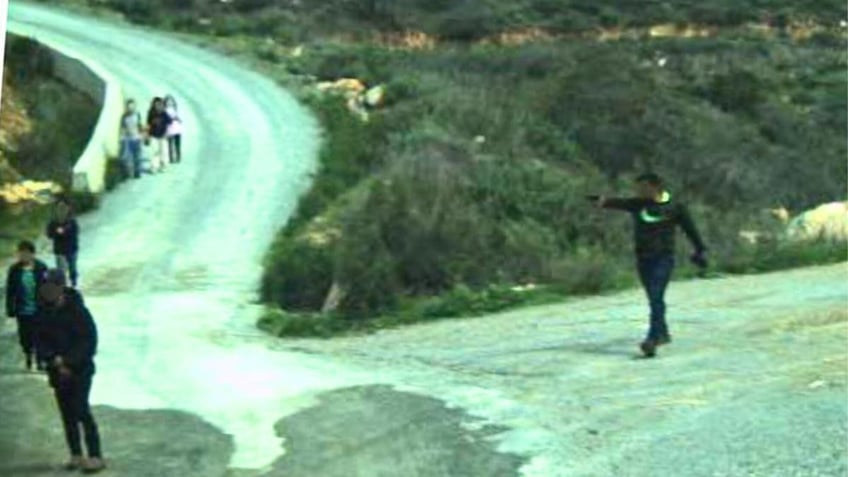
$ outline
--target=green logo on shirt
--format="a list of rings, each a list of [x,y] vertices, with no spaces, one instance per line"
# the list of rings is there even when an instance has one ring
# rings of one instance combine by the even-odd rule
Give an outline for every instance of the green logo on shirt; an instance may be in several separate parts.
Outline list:
[[[648,211],[647,206],[641,209],[639,216],[641,221],[648,223],[658,223],[667,220],[667,217],[660,215],[653,215]],[[664,191],[659,202],[660,203],[665,203],[669,202],[671,198],[670,194],[666,191]]]

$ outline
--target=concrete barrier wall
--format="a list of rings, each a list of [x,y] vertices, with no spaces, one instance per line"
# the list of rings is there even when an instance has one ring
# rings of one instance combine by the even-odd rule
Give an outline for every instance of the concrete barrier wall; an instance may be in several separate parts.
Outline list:
[[[119,84],[107,71],[96,64],[76,57],[70,52],[35,38],[31,38],[46,47],[53,57],[54,69],[54,76],[92,99],[100,110],[100,115],[85,149],[74,165],[72,173],[72,188],[77,191],[99,193],[104,190],[107,161],[111,157],[117,157],[119,153],[119,131],[120,119],[123,112],[123,94]]]

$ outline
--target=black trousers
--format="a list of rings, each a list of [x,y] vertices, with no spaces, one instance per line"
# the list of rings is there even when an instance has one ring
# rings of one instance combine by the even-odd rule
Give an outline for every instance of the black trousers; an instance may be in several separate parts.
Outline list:
[[[89,398],[93,376],[91,372],[81,374],[75,374],[71,377],[63,380],[57,376],[53,379],[55,395],[63,423],[67,445],[72,456],[82,456],[80,426],[84,432],[88,456],[92,458],[100,458],[101,454],[99,430],[90,409]]]
[[[664,297],[674,269],[675,261],[672,255],[659,256],[640,258],[638,262],[638,273],[647,295],[650,308],[650,325],[646,339],[653,340],[670,336],[666,319],[666,305]]]
[[[23,315],[19,315],[17,318],[17,324],[18,336],[21,348],[24,354],[29,357],[35,356],[36,350],[36,338],[38,330],[35,316]]]
[[[181,162],[181,135],[168,136],[168,143],[169,159],[171,163],[176,163]]]

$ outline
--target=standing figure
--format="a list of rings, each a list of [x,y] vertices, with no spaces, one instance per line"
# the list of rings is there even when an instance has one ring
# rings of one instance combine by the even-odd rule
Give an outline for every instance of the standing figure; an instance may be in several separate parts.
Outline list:
[[[101,454],[99,430],[90,408],[89,399],[95,368],[94,357],[97,351],[98,337],[96,325],[79,292],[65,286],[65,274],[60,270],[49,270],[39,293],[42,305],[39,313],[43,324],[39,338],[41,348],[47,363],[49,383],[53,389],[61,416],[70,458],[65,466],[66,470],[81,470],[86,473],[94,473],[105,469]],[[88,458],[84,457],[82,449],[80,426],[84,434]]]
[[[183,131],[183,125],[181,117],[179,115],[177,102],[172,95],[165,96],[165,111],[169,118],[169,122],[166,134],[168,142],[168,148],[170,163],[177,163],[181,162],[181,139]]]
[[[133,177],[137,179],[141,177],[142,135],[144,125],[140,114],[137,110],[136,103],[131,99],[126,102],[125,110],[120,123],[120,157],[125,173],[125,177]]]
[[[685,205],[672,200],[671,194],[666,190],[660,177],[653,173],[645,173],[635,179],[636,198],[606,198],[602,196],[589,196],[598,207],[622,210],[630,213],[634,221],[634,236],[638,275],[647,295],[650,307],[650,326],[646,337],[640,346],[646,357],[655,357],[657,347],[672,342],[666,320],[666,308],[664,296],[674,268],[675,234],[677,226],[681,227],[695,248],[695,252],[691,257],[692,262],[702,268],[706,268],[705,246]]]
[[[56,260],[56,267],[68,274],[72,287],[77,287],[79,275],[77,265],[77,258],[79,246],[79,227],[73,213],[73,208],[70,202],[65,198],[61,198],[56,202],[53,219],[49,223],[46,230],[46,235],[53,241],[53,249]]]
[[[6,284],[6,313],[8,317],[16,319],[19,341],[24,355],[27,370],[32,370],[34,360],[39,370],[44,368],[42,361],[39,357],[37,341],[38,329],[38,292],[45,280],[48,269],[46,265],[35,257],[35,245],[29,241],[21,241],[17,248],[18,260],[8,270]]]
[[[167,163],[166,158],[168,155],[168,142],[166,136],[168,127],[170,122],[170,118],[166,112],[164,102],[162,98],[156,96],[153,100],[147,116],[147,129],[148,137],[152,147],[151,164],[151,168],[152,172],[164,172]]]

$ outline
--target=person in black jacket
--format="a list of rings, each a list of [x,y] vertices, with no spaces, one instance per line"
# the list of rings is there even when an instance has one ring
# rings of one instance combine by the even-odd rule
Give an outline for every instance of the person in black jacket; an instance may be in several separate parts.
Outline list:
[[[40,290],[42,326],[39,338],[40,348],[48,365],[49,384],[53,387],[61,416],[71,459],[65,467],[69,470],[81,470],[87,473],[97,472],[105,468],[101,454],[99,430],[90,409],[89,396],[95,371],[94,357],[97,351],[98,337],[96,325],[79,292],[65,286],[65,275],[60,269],[49,270],[46,279]],[[84,432],[88,459],[83,457],[80,432],[80,424]]]
[[[16,318],[19,341],[25,357],[27,370],[32,370],[34,360],[37,356],[38,310],[38,292],[46,277],[47,265],[35,258],[35,245],[29,241],[22,241],[17,246],[18,260],[8,270],[6,284],[6,313],[9,318]],[[39,371],[44,368],[42,360],[36,360]]]
[[[54,217],[49,223],[46,229],[46,235],[52,240],[54,253],[56,258],[56,267],[68,274],[73,287],[77,286],[79,275],[77,265],[77,259],[79,247],[79,227],[73,213],[73,207],[67,199],[61,198],[55,203]]]
[[[647,336],[640,346],[644,354],[649,357],[655,356],[657,347],[671,342],[665,315],[666,308],[664,295],[674,267],[675,233],[677,225],[681,227],[696,249],[690,260],[701,268],[706,268],[707,264],[705,256],[706,248],[685,205],[672,200],[670,193],[665,189],[661,178],[653,173],[645,173],[636,178],[635,184],[637,195],[632,198],[606,198],[602,196],[591,196],[598,207],[628,211],[634,219],[634,238],[638,273],[649,300],[650,308],[650,325]]]

